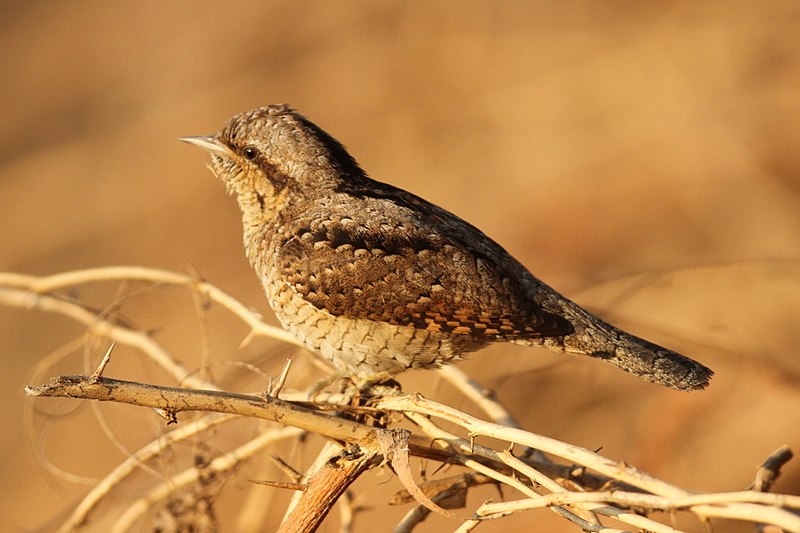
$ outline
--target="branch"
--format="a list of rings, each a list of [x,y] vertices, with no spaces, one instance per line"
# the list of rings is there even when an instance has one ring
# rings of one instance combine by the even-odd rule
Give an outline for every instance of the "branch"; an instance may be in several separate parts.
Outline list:
[[[377,401],[379,408],[409,412],[442,418],[467,430],[471,438],[483,435],[514,443],[526,445],[563,458],[662,497],[651,501],[645,507],[654,510],[688,508],[702,518],[714,517],[736,519],[776,525],[790,531],[800,531],[800,517],[781,508],[786,507],[800,509],[800,497],[785,495],[775,495],[756,492],[735,493],[749,495],[735,500],[728,493],[706,502],[703,495],[694,495],[689,492],[652,477],[641,471],[623,463],[613,461],[583,448],[514,428],[510,428],[484,421],[450,407],[426,399],[417,394],[382,398]],[[507,514],[510,510],[516,510],[513,502],[506,504],[492,504],[497,513]],[[571,502],[564,493],[549,496],[553,506]],[[596,504],[605,500],[586,499],[581,493],[577,493],[575,502],[591,501]],[[540,503],[546,500],[533,499],[535,507],[550,506]],[[640,503],[625,500],[619,503],[641,507]],[[467,443],[458,443],[461,449],[467,448]],[[471,442],[469,448],[475,448]],[[558,497],[564,497],[563,503]]]
[[[367,436],[372,429],[368,426],[323,413],[300,407],[273,397],[240,394],[229,392],[190,389],[149,385],[133,382],[100,377],[95,378],[82,376],[62,376],[51,379],[49,384],[24,388],[27,395],[35,397],[53,397],[76,398],[123,403],[161,410],[173,421],[178,413],[185,411],[202,411],[233,414],[252,417],[284,424],[311,431],[344,442],[355,443]]]
[[[310,478],[302,495],[294,508],[285,518],[277,533],[307,533],[315,531],[322,522],[338,499],[353,482],[365,471],[380,464],[382,458],[376,435],[373,432],[356,444],[340,449],[340,453],[325,461],[323,468]]]
[[[283,391],[289,364],[266,394],[231,394],[194,375],[146,333],[73,298],[75,286],[110,281],[146,281],[154,287],[181,286],[193,291],[196,303],[211,299],[250,327],[249,337],[266,336],[298,344],[288,333],[263,323],[260,315],[199,277],[136,267],[109,267],[42,277],[0,273],[0,303],[62,314],[88,326],[89,330],[138,349],[188,388],[162,387],[102,377],[107,356],[92,375],[55,377],[46,385],[25,388],[30,396],[54,396],[117,402],[153,408],[172,423],[183,410],[220,413],[174,431],[136,452],[92,491],[63,526],[62,532],[86,523],[99,502],[135,470],[181,440],[234,417],[252,417],[292,427],[284,430],[269,430],[248,443],[215,458],[210,464],[217,470],[229,469],[270,440],[308,432],[326,437],[337,459],[325,451],[301,483],[266,482],[271,485],[302,489],[286,516],[284,530],[310,531],[317,527],[336,500],[360,474],[384,460],[389,462],[406,489],[397,498],[414,499],[420,504],[399,523],[397,531],[409,531],[432,511],[454,517],[448,510],[463,506],[471,486],[492,483],[513,489],[511,500],[481,504],[458,530],[469,532],[484,521],[531,509],[548,508],[586,531],[610,533],[620,531],[604,523],[607,516],[630,527],[660,533],[677,533],[676,529],[646,516],[649,512],[687,510],[703,521],[718,516],[800,532],[800,518],[788,509],[800,509],[799,496],[766,493],[792,454],[785,446],[777,450],[760,466],[750,491],[698,494],[662,481],[623,462],[610,459],[589,450],[522,430],[516,420],[494,396],[453,366],[439,371],[462,395],[475,403],[491,421],[486,421],[417,395],[401,395],[385,387],[364,395],[316,393],[314,403],[308,402],[309,391]],[[196,480],[197,470],[190,468],[158,485],[117,516],[116,527],[129,527],[156,503],[166,501],[177,488]],[[413,456],[449,465],[462,465],[468,472],[455,476],[416,483],[408,457]],[[510,444],[509,449],[494,448],[475,442],[485,435]],[[145,292],[139,289],[115,301],[114,312]],[[403,416],[412,430],[385,430]],[[520,457],[511,452],[514,446],[523,451]],[[199,313],[206,308],[198,303]]]

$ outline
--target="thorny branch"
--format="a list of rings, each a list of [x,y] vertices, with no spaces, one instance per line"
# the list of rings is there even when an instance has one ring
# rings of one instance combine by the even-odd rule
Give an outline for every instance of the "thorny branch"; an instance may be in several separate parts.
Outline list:
[[[69,316],[117,343],[135,347],[189,388],[155,386],[103,377],[111,350],[92,375],[53,377],[49,384],[25,388],[30,396],[55,396],[116,402],[155,408],[171,422],[183,411],[215,412],[187,425],[137,452],[91,492],[60,530],[74,531],[91,521],[91,515],[124,477],[159,453],[191,435],[240,417],[251,417],[278,423],[246,444],[211,461],[218,472],[229,470],[273,441],[313,433],[331,441],[338,462],[330,462],[331,455],[321,456],[318,466],[306,474],[304,482],[285,485],[302,490],[282,526],[285,531],[314,531],[336,500],[360,474],[387,461],[406,487],[406,496],[398,495],[397,500],[419,502],[397,527],[397,531],[412,531],[431,511],[462,519],[460,531],[470,531],[484,521],[531,509],[549,508],[586,531],[616,531],[614,524],[657,532],[676,532],[675,528],[647,516],[656,511],[686,511],[702,520],[723,517],[800,532],[800,496],[766,493],[792,454],[785,446],[778,449],[760,466],[751,490],[709,494],[691,492],[653,477],[629,465],[576,446],[522,430],[507,410],[485,391],[452,366],[441,374],[478,405],[492,421],[487,421],[417,395],[392,394],[373,398],[324,393],[307,402],[308,392],[282,391],[289,367],[267,393],[248,395],[221,391],[215,385],[193,375],[149,335],[65,295],[76,286],[111,281],[139,281],[159,285],[184,286],[222,305],[251,328],[251,336],[267,336],[295,343],[286,333],[263,323],[258,315],[210,283],[185,275],[133,266],[71,272],[43,278],[13,274],[0,274],[0,301],[7,305],[40,309]],[[170,479],[121,512],[115,528],[121,531],[133,525],[152,504],[165,501],[174,490],[192,482],[196,469]],[[409,456],[467,467],[467,473],[417,482],[408,461]],[[507,501],[486,503],[471,511],[454,513],[451,509],[462,508],[470,488],[486,482],[506,486]],[[480,444],[485,435],[531,451],[519,456]],[[413,425],[397,441],[383,427],[401,415]],[[444,430],[441,421],[459,430]]]

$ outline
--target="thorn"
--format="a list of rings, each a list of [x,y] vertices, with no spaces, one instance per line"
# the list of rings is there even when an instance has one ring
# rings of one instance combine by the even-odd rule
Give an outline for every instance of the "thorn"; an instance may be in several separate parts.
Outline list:
[[[288,356],[277,382],[270,386],[268,391],[268,395],[274,398],[277,398],[285,384],[286,379],[289,371],[292,364],[292,360],[291,356]]]
[[[269,486],[272,487],[292,490],[299,491],[304,491],[308,488],[306,483],[296,483],[275,481],[261,480],[249,480],[251,483]]]
[[[243,349],[244,348],[255,338],[256,334],[254,330],[251,330],[245,337],[241,342],[237,348],[239,350]]]
[[[116,341],[113,341],[101,360],[98,366],[89,378],[89,382],[96,383],[102,376],[103,372],[110,361],[112,352],[116,344]]]
[[[276,465],[288,475],[297,485],[303,478],[303,474],[295,469],[285,461],[279,457],[274,455],[268,456],[274,461]]]

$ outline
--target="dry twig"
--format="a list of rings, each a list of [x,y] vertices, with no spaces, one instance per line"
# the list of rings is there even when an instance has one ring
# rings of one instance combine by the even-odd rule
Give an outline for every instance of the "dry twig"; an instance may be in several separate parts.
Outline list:
[[[174,285],[185,287],[226,308],[250,327],[250,336],[268,336],[296,344],[287,333],[262,323],[260,316],[214,286],[195,277],[133,266],[73,272],[42,278],[13,274],[0,274],[0,303],[64,314],[120,344],[136,347],[188,388],[154,386],[104,377],[110,351],[91,376],[58,376],[45,385],[25,388],[30,396],[55,396],[125,403],[157,409],[173,422],[182,411],[202,411],[221,414],[208,415],[142,448],[95,487],[60,530],[73,531],[88,523],[99,504],[132,472],[178,442],[238,417],[251,417],[283,425],[285,429],[268,429],[247,443],[210,461],[208,466],[218,472],[226,471],[277,439],[298,438],[304,431],[320,435],[332,443],[302,480],[293,479],[286,487],[302,489],[286,516],[282,531],[314,531],[338,498],[361,473],[387,461],[406,487],[406,494],[420,504],[399,523],[397,531],[412,531],[431,510],[455,517],[450,510],[464,504],[466,494],[474,485],[490,482],[509,488],[509,501],[483,503],[458,530],[469,531],[486,520],[532,509],[549,508],[586,531],[618,532],[613,523],[660,533],[673,533],[678,530],[647,515],[656,511],[685,511],[705,521],[711,518],[727,518],[780,527],[785,531],[800,532],[800,496],[766,493],[791,454],[786,447],[778,450],[759,468],[752,490],[710,494],[695,493],[662,481],[625,463],[570,444],[525,431],[496,399],[452,366],[442,370],[442,375],[485,412],[490,422],[416,395],[395,395],[350,402],[345,395],[319,394],[327,403],[288,400],[308,398],[308,391],[284,391],[288,366],[266,394],[239,394],[222,391],[182,365],[149,335],[101,313],[67,295],[73,287],[98,282],[143,281],[157,286]],[[198,477],[198,469],[189,469],[160,483],[118,515],[114,526],[121,531],[142,519],[143,513]],[[416,482],[408,458],[415,457],[461,466],[473,472],[430,482]],[[537,451],[516,456],[507,449],[494,449],[480,443],[484,436]],[[395,434],[382,426],[403,416],[412,428]],[[446,431],[439,424],[443,421],[458,429]]]

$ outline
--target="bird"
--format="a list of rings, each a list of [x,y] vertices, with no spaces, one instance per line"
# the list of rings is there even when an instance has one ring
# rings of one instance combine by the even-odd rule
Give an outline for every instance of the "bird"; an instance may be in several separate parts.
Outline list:
[[[393,376],[411,368],[436,368],[496,342],[543,347],[597,358],[652,383],[687,391],[705,388],[714,372],[695,360],[621,330],[590,313],[535,277],[500,245],[464,219],[412,193],[370,178],[340,142],[287,104],[272,104],[233,116],[213,135],[179,138],[207,151],[212,159],[209,166],[241,208],[245,252],[281,325],[311,351],[345,375],[365,382],[377,376]]]

